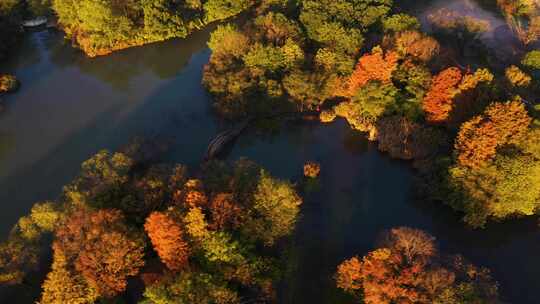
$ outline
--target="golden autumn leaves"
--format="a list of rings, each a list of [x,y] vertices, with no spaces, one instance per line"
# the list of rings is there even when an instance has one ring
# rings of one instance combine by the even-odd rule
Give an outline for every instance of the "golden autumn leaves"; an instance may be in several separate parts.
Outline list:
[[[186,168],[180,165],[155,165],[133,174],[136,162],[125,154],[102,151],[83,164],[81,175],[66,188],[61,206],[51,211],[47,204],[39,204],[20,228],[22,234],[38,238],[42,233],[31,228],[36,224],[54,234],[52,268],[42,286],[41,304],[72,303],[88,304],[103,299],[112,299],[123,296],[130,278],[139,277],[145,282],[143,296],[150,303],[207,303],[228,304],[239,303],[243,292],[256,299],[271,299],[275,296],[274,285],[280,269],[278,257],[269,249],[293,232],[299,214],[302,201],[292,184],[274,178],[252,162],[241,160],[231,167],[222,163],[212,163],[205,167],[202,179],[188,179]],[[21,266],[17,260],[2,260],[3,266]],[[21,250],[32,249],[25,243],[21,243]],[[24,277],[24,269],[20,272],[8,274]],[[262,252],[256,248],[270,248]]]

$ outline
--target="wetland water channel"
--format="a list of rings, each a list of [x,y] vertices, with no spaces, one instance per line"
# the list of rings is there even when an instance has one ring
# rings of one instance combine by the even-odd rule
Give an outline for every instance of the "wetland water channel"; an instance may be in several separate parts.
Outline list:
[[[131,49],[95,59],[88,59],[63,40],[61,33],[42,31],[26,35],[24,42],[3,69],[18,76],[23,85],[19,93],[5,97],[6,109],[0,116],[0,229],[4,237],[19,217],[26,214],[34,202],[55,199],[64,185],[76,176],[82,162],[102,149],[116,150],[136,136],[169,138],[171,146],[166,155],[166,161],[182,163],[193,167],[199,164],[210,140],[227,127],[219,122],[211,110],[211,101],[201,84],[202,70],[210,55],[206,45],[211,28],[183,40],[177,40]],[[498,281],[504,299],[510,303],[528,304],[538,303],[537,291],[540,287],[540,232],[535,219],[489,225],[484,231],[469,230],[448,207],[414,201],[412,194],[413,171],[408,163],[393,160],[381,153],[360,134],[351,130],[343,120],[329,125],[322,125],[312,122],[290,123],[270,136],[247,131],[238,139],[225,158],[232,161],[245,156],[267,168],[273,175],[295,181],[300,181],[302,164],[309,159],[321,162],[322,172],[318,186],[305,197],[300,221],[290,251],[292,268],[281,288],[279,303],[318,303],[322,304],[353,303],[335,288],[332,276],[340,261],[355,255],[362,255],[373,248],[375,240],[382,230],[401,225],[424,229],[436,236],[442,250],[449,253],[461,253],[477,265],[489,267]],[[1,303],[32,303],[28,296],[22,300],[20,291],[4,290],[0,295]]]

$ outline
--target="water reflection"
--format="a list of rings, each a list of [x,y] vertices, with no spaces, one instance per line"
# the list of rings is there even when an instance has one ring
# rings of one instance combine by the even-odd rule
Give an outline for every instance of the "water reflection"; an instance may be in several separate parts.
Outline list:
[[[302,218],[298,226],[293,246],[289,250],[292,257],[289,262],[291,269],[283,285],[279,303],[353,303],[350,299],[336,289],[332,278],[336,267],[344,258],[366,252],[373,244],[373,240],[380,230],[396,224],[401,224],[400,215],[412,221],[418,220],[415,210],[408,204],[410,184],[410,171],[405,163],[393,161],[377,152],[376,147],[368,143],[364,136],[352,132],[344,120],[327,125],[307,123],[290,123],[278,137],[262,138],[243,136],[232,151],[230,158],[235,159],[245,156],[258,162],[276,175],[298,181],[301,177],[303,163],[308,160],[315,160],[321,163],[320,190],[304,194],[304,203],[302,207]],[[421,216],[423,221],[429,221],[429,216]]]
[[[12,147],[12,140],[9,136],[0,133],[0,162],[2,162],[2,161],[5,156],[9,151]]]
[[[131,81],[142,73],[150,72],[159,79],[167,79],[173,77],[187,64],[192,54],[205,49],[210,33],[216,25],[197,32],[184,39],[176,39],[141,47],[132,48],[101,57],[93,58],[86,57],[78,50],[73,48],[70,41],[63,39],[63,33],[53,30],[34,32],[26,36],[22,44],[14,51],[14,55],[2,68],[14,73],[36,65],[44,66],[53,65],[57,68],[78,68],[80,72],[99,79],[118,89],[125,89],[129,87]]]
[[[475,35],[469,35],[462,37],[463,41],[453,48],[461,51],[461,60],[465,60],[467,64],[476,65],[489,59],[488,63],[498,68],[503,68],[510,63],[514,63],[519,61],[525,52],[525,47],[516,36],[514,32],[509,28],[505,20],[498,10],[495,1],[451,0],[453,1],[441,0],[432,2],[428,7],[421,5],[423,9],[417,9],[416,14],[422,22],[423,31],[430,32],[437,32],[438,26],[430,21],[430,16],[436,15],[448,21],[454,21],[458,18],[467,24],[472,24],[473,20],[477,25],[481,24],[486,25],[485,29]],[[452,36],[444,36],[440,41],[447,43],[458,38]],[[490,60],[489,55],[497,60]],[[476,43],[477,39],[481,44]]]
[[[129,141],[134,136],[150,136],[161,135],[176,138],[178,143],[172,152],[180,155],[180,161],[189,164],[198,163],[209,140],[215,134],[217,126],[210,112],[208,96],[200,84],[203,65],[208,61],[209,53],[205,45],[209,34],[208,30],[186,39],[151,45],[118,53],[112,56],[89,60],[68,45],[58,33],[45,31],[31,34],[27,36],[18,55],[4,67],[16,75],[24,85],[17,94],[6,96],[6,110],[0,116],[0,134],[11,139],[8,149],[3,149],[0,161],[0,203],[4,205],[0,218],[0,231],[4,237],[17,218],[24,214],[35,201],[55,198],[61,192],[61,187],[75,176],[82,161],[104,148],[115,149]]]
[[[449,207],[416,200],[413,194],[412,171],[408,163],[393,160],[381,153],[360,134],[351,131],[345,122],[340,121],[327,125],[320,125],[308,123],[286,125],[280,134],[269,137],[259,137],[255,134],[244,134],[232,150],[229,158],[236,159],[244,156],[255,160],[279,176],[301,182],[302,165],[308,160],[315,160],[321,163],[322,170],[319,180],[320,190],[305,192],[301,218],[293,244],[287,251],[290,257],[286,280],[281,284],[280,303],[284,304],[313,303],[329,304],[334,303],[356,303],[336,288],[333,277],[337,265],[342,261],[355,255],[364,255],[373,248],[378,235],[385,229],[398,226],[407,226],[424,229],[436,236],[442,250],[449,253],[461,253],[476,264],[490,268],[500,284],[503,297],[509,303],[537,303],[536,296],[529,291],[540,288],[540,282],[536,279],[540,274],[540,264],[536,258],[540,253],[540,235],[536,220],[519,220],[498,224],[492,224],[484,230],[471,230],[464,225],[459,214],[454,213]]]

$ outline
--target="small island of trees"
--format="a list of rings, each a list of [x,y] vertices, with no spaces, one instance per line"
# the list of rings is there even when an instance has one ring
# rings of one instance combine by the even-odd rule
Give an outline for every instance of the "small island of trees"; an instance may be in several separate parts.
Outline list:
[[[93,303],[99,300],[120,298],[126,290],[129,280],[135,277],[144,284],[141,303],[237,303],[274,301],[276,294],[275,285],[284,269],[279,248],[282,241],[293,232],[302,201],[292,184],[272,177],[263,169],[251,161],[241,160],[232,165],[219,162],[208,163],[200,172],[200,178],[192,177],[185,166],[158,164],[141,169],[139,163],[125,154],[102,151],[82,164],[80,176],[65,188],[61,199],[55,202],[42,202],[35,205],[28,216],[21,218],[10,234],[8,241],[0,245],[0,280],[5,284],[17,284],[23,282],[27,273],[37,265],[43,243],[52,235],[53,263],[44,283],[40,303]]]

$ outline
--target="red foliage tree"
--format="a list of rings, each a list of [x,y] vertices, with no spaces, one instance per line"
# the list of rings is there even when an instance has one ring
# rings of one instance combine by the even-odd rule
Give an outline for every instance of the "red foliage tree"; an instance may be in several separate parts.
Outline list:
[[[173,217],[163,212],[153,212],[146,220],[144,227],[151,241],[153,246],[160,258],[169,269],[176,271],[180,270],[187,265],[190,251],[187,243],[183,237],[183,230],[178,221],[175,221]]]
[[[447,121],[453,108],[453,91],[457,89],[457,85],[462,81],[462,72],[457,68],[453,67],[444,70],[433,78],[430,90],[426,95],[423,101],[423,108],[426,115],[426,119],[429,123],[436,124],[440,124]]]
[[[65,253],[68,263],[88,281],[89,285],[96,289],[100,295],[107,297],[113,297],[125,290],[127,283],[127,277],[136,275],[144,264],[143,255],[143,247],[139,238],[128,229],[124,222],[124,217],[119,210],[106,209],[97,211],[79,210],[72,213],[56,232],[58,248]]]

